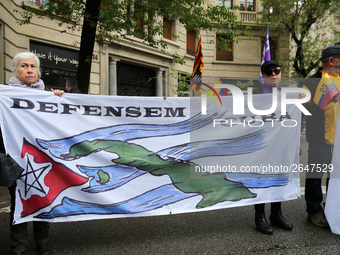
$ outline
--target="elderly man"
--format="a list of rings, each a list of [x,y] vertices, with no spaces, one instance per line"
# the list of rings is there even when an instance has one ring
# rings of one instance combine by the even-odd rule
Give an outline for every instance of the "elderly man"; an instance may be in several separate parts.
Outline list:
[[[65,85],[65,89],[67,93],[80,93],[82,92],[78,89],[77,84],[77,82],[75,78],[67,78],[66,81]]]
[[[313,100],[318,91],[318,86],[321,78],[329,77],[339,90],[340,88],[340,81],[339,77],[340,71],[340,45],[326,47],[322,53],[321,59],[323,67],[319,68],[317,72],[309,78],[304,81],[302,87],[309,90],[311,93],[311,100],[304,105],[312,115],[307,117],[306,122],[306,138],[309,143],[308,154],[308,171],[306,174],[305,195],[306,205],[306,210],[308,214],[307,218],[314,226],[326,228],[328,227],[328,223],[324,216],[322,205],[323,197],[321,185],[321,181],[323,176],[323,171],[317,171],[316,165],[323,166],[332,164],[332,155],[334,142],[336,119],[339,104],[338,102],[340,98],[339,95],[334,96],[323,111]]]

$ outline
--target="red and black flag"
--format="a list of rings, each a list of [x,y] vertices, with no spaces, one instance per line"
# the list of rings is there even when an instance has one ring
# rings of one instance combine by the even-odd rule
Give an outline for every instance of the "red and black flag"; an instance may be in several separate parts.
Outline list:
[[[200,96],[201,94],[201,88],[200,90],[201,85],[202,75],[204,71],[203,53],[202,49],[201,36],[200,37],[197,48],[196,53],[195,61],[191,78],[191,87],[192,87],[194,91],[196,96]]]

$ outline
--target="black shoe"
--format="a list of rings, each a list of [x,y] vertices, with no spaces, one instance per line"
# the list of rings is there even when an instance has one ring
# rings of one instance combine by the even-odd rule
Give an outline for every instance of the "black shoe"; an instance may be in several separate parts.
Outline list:
[[[24,255],[26,253],[22,252],[12,252],[12,255]]]
[[[290,223],[282,216],[282,212],[280,211],[276,211],[278,212],[272,212],[270,216],[270,220],[272,225],[280,228],[286,230],[291,230],[293,229],[293,225]]]
[[[37,246],[37,250],[39,255],[50,255],[52,254],[50,250],[49,245],[48,243],[45,243]]]
[[[263,213],[256,213],[255,216],[256,229],[260,231],[260,232],[264,234],[271,235],[273,233],[273,229],[271,225],[266,221],[265,214]]]

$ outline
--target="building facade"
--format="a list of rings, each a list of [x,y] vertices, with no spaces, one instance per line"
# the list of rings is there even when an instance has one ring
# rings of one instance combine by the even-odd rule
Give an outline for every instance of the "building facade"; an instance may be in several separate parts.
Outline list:
[[[176,96],[175,90],[178,85],[178,75],[192,72],[195,56],[195,48],[198,40],[184,28],[179,22],[164,23],[169,29],[169,33],[165,34],[162,39],[169,45],[165,52],[158,48],[144,44],[140,38],[132,37],[127,40],[121,40],[119,44],[96,40],[92,62],[89,93],[94,94],[132,96]],[[34,51],[41,60],[42,78],[48,88],[64,88],[66,77],[76,76],[80,37],[80,33],[68,31],[66,26],[59,26],[55,20],[33,18],[30,25],[19,25],[20,13],[29,7],[35,7],[40,4],[38,0],[0,0],[1,15],[0,20],[0,83],[7,84],[12,74],[11,61],[15,54],[22,51]],[[203,75],[208,77],[229,78],[244,80],[251,78],[256,80],[259,76],[263,46],[266,28],[258,22],[258,13],[262,8],[260,0],[208,0],[208,4],[224,5],[228,8],[232,5],[240,6],[239,10],[233,10],[243,22],[243,24],[251,26],[251,38],[243,37],[238,43],[234,43],[232,52],[219,51],[216,46],[219,36],[218,32],[209,32],[201,31],[205,71]],[[271,38],[272,59],[281,60],[281,53],[288,50],[288,35],[283,32],[276,32],[276,38]],[[172,58],[173,53],[185,58],[185,64],[178,64]],[[179,35],[176,39],[172,34]]]

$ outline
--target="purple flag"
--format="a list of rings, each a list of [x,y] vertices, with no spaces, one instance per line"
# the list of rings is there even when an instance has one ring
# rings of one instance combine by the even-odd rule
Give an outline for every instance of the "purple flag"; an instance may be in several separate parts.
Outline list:
[[[261,64],[261,65],[266,61],[271,60],[270,50],[269,37],[269,25],[267,25],[267,31],[265,40],[264,44],[263,53]],[[261,70],[260,73],[260,83],[264,84],[263,76]]]

